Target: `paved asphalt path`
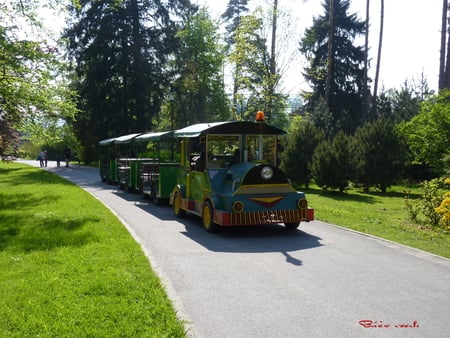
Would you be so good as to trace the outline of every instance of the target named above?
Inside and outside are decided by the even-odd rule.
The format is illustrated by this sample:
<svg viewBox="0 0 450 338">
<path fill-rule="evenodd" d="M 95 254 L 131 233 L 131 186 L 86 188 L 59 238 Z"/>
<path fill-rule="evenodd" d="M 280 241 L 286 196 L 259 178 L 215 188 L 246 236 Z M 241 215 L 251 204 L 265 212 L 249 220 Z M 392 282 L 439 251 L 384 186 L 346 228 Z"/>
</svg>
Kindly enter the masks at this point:
<svg viewBox="0 0 450 338">
<path fill-rule="evenodd" d="M 55 168 L 54 162 L 49 162 L 49 170 L 81 186 L 109 207 L 122 221 L 149 258 L 152 266 L 160 276 L 181 318 L 185 320 L 191 336 L 208 338 L 267 337 L 430 337 L 450 337 L 450 260 L 317 221 L 302 224 L 299 231 L 287 232 L 280 226 L 225 229 L 216 235 L 204 232 L 199 218 L 191 216 L 176 220 L 170 207 L 153 205 L 136 194 L 126 193 L 100 181 L 97 170 L 79 166 Z M 28 161 L 32 165 L 37 165 L 36 161 Z M 316 206 L 317 211 L 320 215 L 320 206 Z"/>
</svg>

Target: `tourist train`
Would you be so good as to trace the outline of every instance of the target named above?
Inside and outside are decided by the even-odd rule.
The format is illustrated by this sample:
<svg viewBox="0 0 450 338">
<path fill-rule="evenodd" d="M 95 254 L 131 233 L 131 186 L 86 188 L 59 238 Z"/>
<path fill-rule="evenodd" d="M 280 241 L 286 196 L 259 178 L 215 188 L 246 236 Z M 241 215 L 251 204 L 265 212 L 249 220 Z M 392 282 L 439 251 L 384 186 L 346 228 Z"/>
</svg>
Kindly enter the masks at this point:
<svg viewBox="0 0 450 338">
<path fill-rule="evenodd" d="M 314 209 L 309 206 L 304 193 L 296 190 L 279 166 L 282 149 L 280 139 L 286 132 L 274 126 L 267 124 L 263 112 L 257 112 L 256 121 L 231 121 L 195 124 L 178 130 L 130 134 L 100 141 L 101 155 L 99 166 L 100 174 L 103 181 L 119 185 L 128 191 L 137 191 L 148 196 L 156 204 L 167 200 L 173 207 L 174 213 L 178 218 L 187 213 L 195 214 L 202 218 L 204 228 L 211 232 L 225 226 L 280 224 L 291 230 L 295 229 L 302 223 L 314 220 Z"/>
</svg>

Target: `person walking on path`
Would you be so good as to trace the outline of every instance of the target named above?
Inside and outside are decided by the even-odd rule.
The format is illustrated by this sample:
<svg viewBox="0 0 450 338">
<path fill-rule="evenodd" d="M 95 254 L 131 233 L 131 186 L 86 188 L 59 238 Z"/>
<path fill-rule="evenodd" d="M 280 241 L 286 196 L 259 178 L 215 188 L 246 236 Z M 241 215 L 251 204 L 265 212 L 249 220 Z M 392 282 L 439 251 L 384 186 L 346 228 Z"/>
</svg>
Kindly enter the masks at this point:
<svg viewBox="0 0 450 338">
<path fill-rule="evenodd" d="M 66 146 L 63 153 L 65 162 L 66 162 L 66 167 L 69 167 L 69 163 L 71 156 L 71 150 L 70 148 Z"/>
<path fill-rule="evenodd" d="M 47 150 L 44 150 L 44 163 L 45 167 L 47 167 L 48 161 L 48 154 Z"/>
<path fill-rule="evenodd" d="M 40 167 L 44 167 L 44 162 L 46 155 L 46 154 L 42 149 L 38 155 L 37 159 L 40 163 Z"/>
</svg>

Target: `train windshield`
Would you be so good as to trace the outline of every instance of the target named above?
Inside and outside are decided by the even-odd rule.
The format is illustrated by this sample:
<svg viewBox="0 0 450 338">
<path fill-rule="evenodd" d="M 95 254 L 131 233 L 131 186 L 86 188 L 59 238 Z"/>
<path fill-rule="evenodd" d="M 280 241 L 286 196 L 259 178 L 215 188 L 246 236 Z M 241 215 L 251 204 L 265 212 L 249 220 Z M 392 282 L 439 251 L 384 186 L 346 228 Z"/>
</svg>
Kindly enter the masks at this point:
<svg viewBox="0 0 450 338">
<path fill-rule="evenodd" d="M 268 163 L 276 166 L 276 135 L 249 135 L 246 137 L 247 153 L 247 157 L 248 161 L 259 161 Z"/>
<path fill-rule="evenodd" d="M 207 168 L 222 168 L 230 166 L 232 164 L 237 163 L 241 161 L 240 152 L 240 135 L 208 135 L 207 148 Z"/>
</svg>

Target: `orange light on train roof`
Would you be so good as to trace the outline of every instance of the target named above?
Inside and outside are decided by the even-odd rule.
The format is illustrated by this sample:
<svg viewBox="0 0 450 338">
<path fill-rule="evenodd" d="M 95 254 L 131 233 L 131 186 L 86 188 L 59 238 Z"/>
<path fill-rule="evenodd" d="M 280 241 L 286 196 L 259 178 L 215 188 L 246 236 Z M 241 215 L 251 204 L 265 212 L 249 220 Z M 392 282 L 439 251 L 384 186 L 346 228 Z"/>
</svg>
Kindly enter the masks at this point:
<svg viewBox="0 0 450 338">
<path fill-rule="evenodd" d="M 257 111 L 256 114 L 256 121 L 259 122 L 264 122 L 265 120 L 265 115 L 263 111 Z"/>
</svg>

